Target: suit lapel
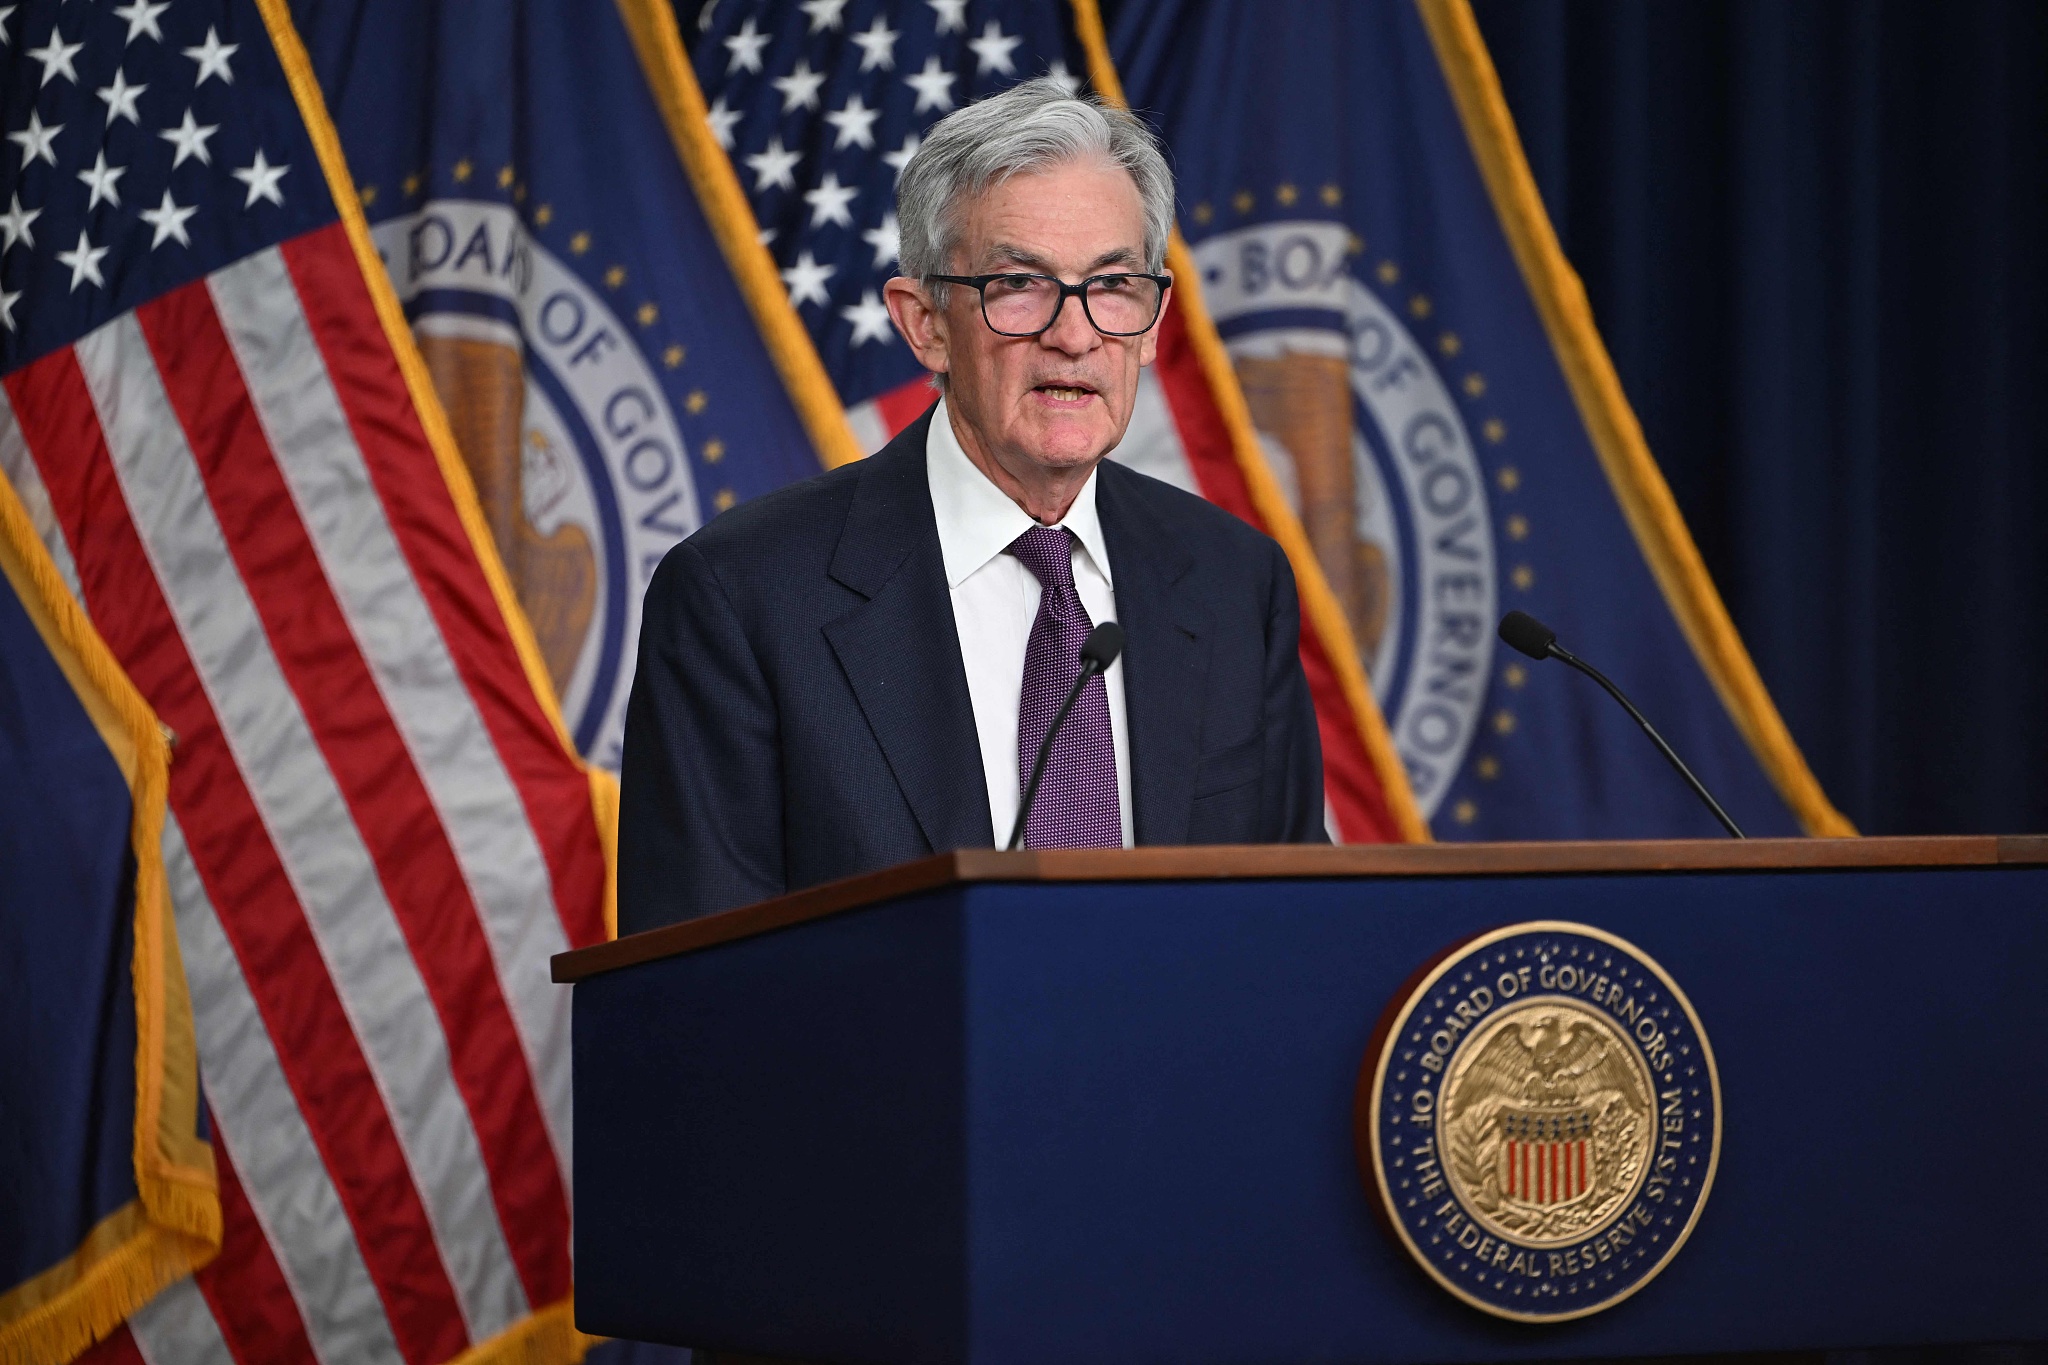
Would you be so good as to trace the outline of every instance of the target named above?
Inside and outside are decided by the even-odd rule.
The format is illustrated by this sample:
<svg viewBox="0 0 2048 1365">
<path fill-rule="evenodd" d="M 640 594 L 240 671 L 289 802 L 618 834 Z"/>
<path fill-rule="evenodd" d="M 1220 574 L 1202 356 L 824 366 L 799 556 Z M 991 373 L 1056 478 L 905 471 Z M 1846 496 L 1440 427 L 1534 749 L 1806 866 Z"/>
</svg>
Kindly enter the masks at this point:
<svg viewBox="0 0 2048 1365">
<path fill-rule="evenodd" d="M 1118 621 L 1125 631 L 1124 674 L 1125 709 L 1129 732 L 1134 836 L 1139 845 L 1184 843 L 1191 817 L 1195 769 L 1201 742 L 1200 723 L 1207 665 L 1206 614 L 1179 586 L 1195 562 L 1146 504 L 1138 477 L 1107 459 L 1098 468 L 1097 501 L 1114 577 Z"/>
<path fill-rule="evenodd" d="M 833 578 L 869 599 L 824 629 L 897 782 L 933 851 L 990 845 L 994 842 L 976 727 L 947 586 L 926 473 L 925 445 L 929 413 L 867 461 L 829 570 Z"/>
</svg>

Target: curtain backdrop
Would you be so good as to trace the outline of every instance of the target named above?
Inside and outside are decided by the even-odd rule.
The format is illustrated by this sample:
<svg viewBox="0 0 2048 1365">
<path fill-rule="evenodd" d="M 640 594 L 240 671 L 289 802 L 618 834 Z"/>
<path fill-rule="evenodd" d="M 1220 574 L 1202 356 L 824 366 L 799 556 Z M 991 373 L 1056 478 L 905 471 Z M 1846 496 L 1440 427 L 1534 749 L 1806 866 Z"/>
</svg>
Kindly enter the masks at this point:
<svg viewBox="0 0 2048 1365">
<path fill-rule="evenodd" d="M 1476 0 L 1476 10 L 1545 200 L 1657 457 L 1768 686 L 1834 802 L 1868 834 L 2048 830 L 2048 279 L 2048 9 L 2032 0 L 1751 0 L 1747 3 L 1642 4 L 1639 0 Z"/>
</svg>

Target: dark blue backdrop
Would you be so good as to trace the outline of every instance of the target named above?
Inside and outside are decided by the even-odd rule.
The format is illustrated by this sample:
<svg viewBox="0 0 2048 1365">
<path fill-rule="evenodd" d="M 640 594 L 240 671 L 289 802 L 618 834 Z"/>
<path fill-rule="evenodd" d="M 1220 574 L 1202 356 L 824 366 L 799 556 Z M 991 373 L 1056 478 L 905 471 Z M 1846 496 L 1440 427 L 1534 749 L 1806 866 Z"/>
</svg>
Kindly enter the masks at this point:
<svg viewBox="0 0 2048 1365">
<path fill-rule="evenodd" d="M 1869 833 L 2048 829 L 2048 313 L 2048 11 L 2031 0 L 1865 0 L 1644 5 L 1632 0 L 1474 0 L 1480 23 L 1565 252 L 1582 275 L 1628 394 L 1767 684 L 1834 803 Z"/>
</svg>

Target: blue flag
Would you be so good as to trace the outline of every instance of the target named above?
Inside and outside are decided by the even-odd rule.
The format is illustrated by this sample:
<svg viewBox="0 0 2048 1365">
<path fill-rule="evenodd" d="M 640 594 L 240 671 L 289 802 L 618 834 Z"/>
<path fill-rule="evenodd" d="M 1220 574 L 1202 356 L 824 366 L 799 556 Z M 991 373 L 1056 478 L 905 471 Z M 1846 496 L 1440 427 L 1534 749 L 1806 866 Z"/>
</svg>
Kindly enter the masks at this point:
<svg viewBox="0 0 2048 1365">
<path fill-rule="evenodd" d="M 1349 620 L 1418 801 L 1439 837 L 1504 839 L 1718 836 L 1719 827 L 1621 711 L 1586 678 L 1505 651 L 1493 629 L 1510 608 L 1537 615 L 1629 692 L 1750 834 L 1850 833 L 1801 760 L 1731 626 L 1649 455 L 1536 197 L 1472 17 L 1463 0 L 1306 0 L 1280 7 L 1241 0 L 1128 0 L 1110 7 L 1107 45 L 1133 105 L 1157 123 L 1175 155 L 1183 227 L 1252 411 Z"/>
<path fill-rule="evenodd" d="M 157 846 L 164 819 L 167 754 L 155 721 L 76 606 L 0 467 L 0 773 L 0 1048 L 0 1359 L 70 1359 L 172 1281 L 207 1262 L 221 1244 L 221 1217 L 211 1150 L 203 1136 L 193 1025 Z"/>
<path fill-rule="evenodd" d="M 293 6 L 364 207 L 478 490 L 493 537 L 529 616 L 579 751 L 616 770 L 644 585 L 665 552 L 719 510 L 822 469 L 816 433 L 806 425 L 750 306 L 676 142 L 689 112 L 663 108 L 646 66 L 665 36 L 682 71 L 672 15 L 655 3 L 469 5 L 365 0 Z"/>
</svg>

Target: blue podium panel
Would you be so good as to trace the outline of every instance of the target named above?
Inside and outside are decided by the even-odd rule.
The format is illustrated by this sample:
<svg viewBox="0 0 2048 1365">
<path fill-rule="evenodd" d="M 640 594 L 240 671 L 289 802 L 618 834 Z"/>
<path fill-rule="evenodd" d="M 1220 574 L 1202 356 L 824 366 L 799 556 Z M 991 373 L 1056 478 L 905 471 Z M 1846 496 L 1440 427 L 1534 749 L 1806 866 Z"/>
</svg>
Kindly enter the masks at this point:
<svg viewBox="0 0 2048 1365">
<path fill-rule="evenodd" d="M 2048 1339 L 2048 868 L 957 885 L 585 979 L 575 989 L 578 1311 L 584 1330 L 831 1362 L 1446 1362 Z M 1374 1219 L 1355 1155 L 1351 1108 L 1360 1065 L 1378 1017 L 1417 968 L 1459 939 L 1508 922 L 1574 920 L 1622 936 L 1657 960 L 1690 998 L 1718 1057 L 1726 1131 L 1717 1181 L 1691 1240 L 1641 1293 L 1594 1317 L 1541 1327 L 1495 1320 L 1459 1303 L 1425 1278 Z"/>
</svg>

